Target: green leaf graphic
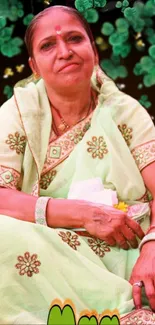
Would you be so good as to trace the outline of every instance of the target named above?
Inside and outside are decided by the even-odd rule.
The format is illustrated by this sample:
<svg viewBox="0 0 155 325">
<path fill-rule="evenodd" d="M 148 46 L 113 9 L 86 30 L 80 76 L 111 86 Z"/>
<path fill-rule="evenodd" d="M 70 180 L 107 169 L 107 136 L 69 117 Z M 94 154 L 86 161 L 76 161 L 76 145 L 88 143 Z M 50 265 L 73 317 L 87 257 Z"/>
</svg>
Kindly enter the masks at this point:
<svg viewBox="0 0 155 325">
<path fill-rule="evenodd" d="M 109 316 L 103 316 L 103 318 L 101 320 L 99 325 L 120 325 L 120 322 L 117 316 L 115 315 L 111 317 Z"/>
<path fill-rule="evenodd" d="M 66 304 L 62 310 L 61 310 L 60 306 L 56 305 L 53 305 L 49 312 L 47 323 L 47 325 L 76 325 L 76 322 L 74 312 L 71 306 L 67 305 Z"/>
<path fill-rule="evenodd" d="M 89 316 L 82 316 L 79 321 L 78 324 L 79 325 L 98 325 L 98 322 L 95 316 L 87 317 Z"/>
</svg>

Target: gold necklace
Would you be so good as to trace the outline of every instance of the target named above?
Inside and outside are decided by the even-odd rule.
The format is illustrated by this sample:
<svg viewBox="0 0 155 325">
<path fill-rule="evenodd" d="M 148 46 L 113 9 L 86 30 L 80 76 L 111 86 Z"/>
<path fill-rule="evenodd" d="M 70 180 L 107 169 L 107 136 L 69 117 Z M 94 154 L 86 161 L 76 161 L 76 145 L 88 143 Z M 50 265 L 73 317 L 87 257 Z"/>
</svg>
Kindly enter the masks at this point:
<svg viewBox="0 0 155 325">
<path fill-rule="evenodd" d="M 59 117 L 61 121 L 60 125 L 57 127 L 60 132 L 64 132 L 68 130 L 71 127 L 79 123 L 85 119 L 89 114 L 90 110 L 91 111 L 93 99 L 91 95 L 91 97 L 90 104 L 88 110 L 86 114 L 75 123 L 71 125 L 67 124 L 67 123 L 64 119 L 59 110 L 54 107 L 52 107 L 57 113 L 57 114 Z"/>
</svg>

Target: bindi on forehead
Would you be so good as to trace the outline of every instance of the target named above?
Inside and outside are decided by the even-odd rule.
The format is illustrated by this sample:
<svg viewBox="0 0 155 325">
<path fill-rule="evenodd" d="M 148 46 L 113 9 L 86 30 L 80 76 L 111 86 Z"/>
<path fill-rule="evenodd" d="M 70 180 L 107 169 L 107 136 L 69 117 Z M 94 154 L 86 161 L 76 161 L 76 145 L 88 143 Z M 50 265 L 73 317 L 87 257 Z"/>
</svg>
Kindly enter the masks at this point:
<svg viewBox="0 0 155 325">
<path fill-rule="evenodd" d="M 56 35 L 59 36 L 61 35 L 62 29 L 60 25 L 56 25 L 55 27 Z"/>
</svg>

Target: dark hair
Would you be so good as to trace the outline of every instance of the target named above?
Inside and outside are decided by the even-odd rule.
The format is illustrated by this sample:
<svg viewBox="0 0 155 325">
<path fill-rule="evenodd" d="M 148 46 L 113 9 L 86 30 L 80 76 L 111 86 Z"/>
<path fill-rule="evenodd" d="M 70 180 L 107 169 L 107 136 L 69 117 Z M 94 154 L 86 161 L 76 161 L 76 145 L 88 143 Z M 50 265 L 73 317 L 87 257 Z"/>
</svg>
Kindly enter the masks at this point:
<svg viewBox="0 0 155 325">
<path fill-rule="evenodd" d="M 90 42 L 95 53 L 96 53 L 96 48 L 93 35 L 89 25 L 83 16 L 75 9 L 70 7 L 62 6 L 57 6 L 59 5 L 51 7 L 45 9 L 39 13 L 33 18 L 28 27 L 26 30 L 25 36 L 24 40 L 26 45 L 29 56 L 32 57 L 33 55 L 33 40 L 35 31 L 38 23 L 41 18 L 45 16 L 49 12 L 56 8 L 63 10 L 63 11 L 72 15 L 76 17 L 77 19 L 81 24 L 85 30 L 90 40 Z"/>
</svg>

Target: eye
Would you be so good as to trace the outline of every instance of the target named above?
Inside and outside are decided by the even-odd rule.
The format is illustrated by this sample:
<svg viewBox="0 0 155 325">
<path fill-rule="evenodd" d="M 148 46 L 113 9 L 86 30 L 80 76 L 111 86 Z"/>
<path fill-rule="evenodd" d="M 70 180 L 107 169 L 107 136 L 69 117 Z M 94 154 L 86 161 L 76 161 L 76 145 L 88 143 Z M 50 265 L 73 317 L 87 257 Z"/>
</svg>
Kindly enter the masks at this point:
<svg viewBox="0 0 155 325">
<path fill-rule="evenodd" d="M 46 42 L 48 43 L 44 43 L 41 47 L 41 50 L 47 50 L 54 46 L 54 43 L 52 42 Z"/>
<path fill-rule="evenodd" d="M 69 37 L 69 41 L 77 43 L 81 42 L 83 39 L 83 37 L 79 35 L 74 35 Z"/>
</svg>

